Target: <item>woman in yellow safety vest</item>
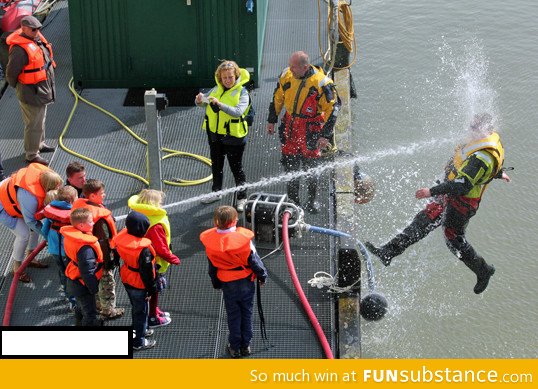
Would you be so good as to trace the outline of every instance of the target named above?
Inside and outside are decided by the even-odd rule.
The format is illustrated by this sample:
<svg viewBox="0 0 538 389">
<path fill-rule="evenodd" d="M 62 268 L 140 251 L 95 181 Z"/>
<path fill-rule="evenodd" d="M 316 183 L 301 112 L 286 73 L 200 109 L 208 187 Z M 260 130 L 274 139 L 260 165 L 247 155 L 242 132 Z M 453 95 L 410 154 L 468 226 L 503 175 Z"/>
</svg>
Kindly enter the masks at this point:
<svg viewBox="0 0 538 389">
<path fill-rule="evenodd" d="M 200 93 L 196 96 L 195 102 L 197 106 L 206 107 L 206 112 L 202 128 L 206 130 L 210 149 L 213 179 L 212 192 L 222 191 L 224 159 L 227 158 L 237 186 L 245 185 L 246 179 L 242 164 L 242 159 L 246 143 L 246 138 L 248 131 L 247 115 L 251 107 L 250 97 L 245 85 L 251 78 L 248 71 L 239 67 L 234 61 L 225 60 L 217 68 L 215 74 L 216 86 L 206 94 Z M 237 191 L 237 211 L 242 212 L 246 203 L 247 193 L 245 189 Z M 215 195 L 201 201 L 204 205 L 221 200 L 222 195 Z"/>
</svg>

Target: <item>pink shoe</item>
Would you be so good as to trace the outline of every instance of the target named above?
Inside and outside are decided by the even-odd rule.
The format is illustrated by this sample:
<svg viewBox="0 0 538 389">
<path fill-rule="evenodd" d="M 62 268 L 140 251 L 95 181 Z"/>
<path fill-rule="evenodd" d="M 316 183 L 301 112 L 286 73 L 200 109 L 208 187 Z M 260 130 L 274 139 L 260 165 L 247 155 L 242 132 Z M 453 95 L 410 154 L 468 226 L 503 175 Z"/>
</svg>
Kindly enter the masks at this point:
<svg viewBox="0 0 538 389">
<path fill-rule="evenodd" d="M 159 317 L 168 317 L 168 318 L 170 317 L 170 313 L 165 311 L 162 311 L 158 306 L 156 309 L 156 315 Z"/>
<path fill-rule="evenodd" d="M 166 317 L 160 317 L 156 316 L 158 317 L 153 317 L 149 318 L 148 323 L 148 327 L 151 328 L 155 328 L 165 326 L 170 324 L 171 323 L 171 319 Z"/>
</svg>

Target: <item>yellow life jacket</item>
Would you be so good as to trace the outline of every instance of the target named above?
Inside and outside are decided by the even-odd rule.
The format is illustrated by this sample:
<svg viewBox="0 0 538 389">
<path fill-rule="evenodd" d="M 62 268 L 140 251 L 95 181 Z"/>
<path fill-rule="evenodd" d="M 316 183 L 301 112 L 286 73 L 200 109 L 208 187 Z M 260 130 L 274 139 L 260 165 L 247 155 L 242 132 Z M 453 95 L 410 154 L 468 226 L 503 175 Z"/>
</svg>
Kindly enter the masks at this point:
<svg viewBox="0 0 538 389">
<path fill-rule="evenodd" d="M 248 125 L 245 118 L 250 109 L 250 104 L 241 117 L 237 118 L 231 116 L 220 109 L 216 114 L 212 109 L 209 103 L 206 108 L 206 114 L 202 128 L 221 135 L 229 135 L 238 138 L 242 138 L 246 136 L 248 132 Z M 228 90 L 224 90 L 224 88 L 215 76 L 217 86 L 211 90 L 209 95 L 216 98 L 224 104 L 234 107 L 239 103 L 240 98 L 243 87 L 250 79 L 250 73 L 245 69 L 240 69 L 240 76 L 233 87 Z"/>
<path fill-rule="evenodd" d="M 474 183 L 475 185 L 465 197 L 474 198 L 480 197 L 486 188 L 487 184 L 497 175 L 502 168 L 504 161 L 504 149 L 500 140 L 498 133 L 492 132 L 489 136 L 458 146 L 455 151 L 453 158 L 447 169 L 447 179 L 451 181 L 461 174 L 461 170 L 464 166 L 467 159 L 473 154 L 486 164 L 487 170 L 478 181 Z M 472 181 L 474 177 L 467 177 Z"/>
<path fill-rule="evenodd" d="M 168 246 L 170 247 L 171 241 L 171 229 L 169 220 L 165 209 L 151 205 L 138 203 L 139 195 L 134 195 L 129 198 L 128 203 L 128 207 L 135 211 L 142 213 L 149 219 L 150 224 L 150 228 L 157 224 L 161 224 L 165 232 Z M 158 266 L 158 272 L 162 274 L 166 272 L 170 264 L 168 262 L 157 255 L 156 258 L 156 263 Z"/>
</svg>

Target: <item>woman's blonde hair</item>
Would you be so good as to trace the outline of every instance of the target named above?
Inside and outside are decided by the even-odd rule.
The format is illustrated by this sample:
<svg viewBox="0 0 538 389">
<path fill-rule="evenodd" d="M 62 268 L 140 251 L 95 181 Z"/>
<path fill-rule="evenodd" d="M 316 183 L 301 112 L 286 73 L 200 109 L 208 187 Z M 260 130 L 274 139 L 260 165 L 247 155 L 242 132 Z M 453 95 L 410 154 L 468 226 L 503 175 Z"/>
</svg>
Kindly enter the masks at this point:
<svg viewBox="0 0 538 389">
<path fill-rule="evenodd" d="M 159 207 L 162 206 L 165 197 L 165 193 L 161 191 L 153 189 L 143 189 L 139 194 L 138 203 L 151 205 Z"/>
<path fill-rule="evenodd" d="M 55 190 L 59 188 L 63 181 L 61 177 L 55 172 L 51 170 L 48 170 L 43 172 L 40 176 L 39 180 L 41 185 L 45 192 L 47 192 L 51 190 Z"/>
<path fill-rule="evenodd" d="M 234 61 L 227 60 L 223 60 L 219 65 L 216 70 L 215 72 L 215 76 L 220 84 L 222 85 L 222 81 L 221 76 L 222 72 L 233 68 L 236 79 L 240 78 L 240 69 L 236 62 Z"/>
</svg>

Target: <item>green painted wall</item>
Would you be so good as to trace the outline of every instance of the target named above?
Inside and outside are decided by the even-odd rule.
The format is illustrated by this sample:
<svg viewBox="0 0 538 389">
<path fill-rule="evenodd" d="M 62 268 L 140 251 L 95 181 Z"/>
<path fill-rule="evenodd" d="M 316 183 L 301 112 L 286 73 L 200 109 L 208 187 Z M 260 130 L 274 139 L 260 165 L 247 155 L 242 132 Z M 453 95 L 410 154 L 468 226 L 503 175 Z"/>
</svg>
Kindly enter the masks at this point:
<svg viewBox="0 0 538 389">
<path fill-rule="evenodd" d="M 76 86 L 87 88 L 176 87 L 208 87 L 214 85 L 214 70 L 221 59 L 235 60 L 242 67 L 249 69 L 257 86 L 263 50 L 263 40 L 268 0 L 255 1 L 255 13 L 249 16 L 246 11 L 246 1 L 238 0 L 69 0 L 73 74 Z"/>
</svg>

